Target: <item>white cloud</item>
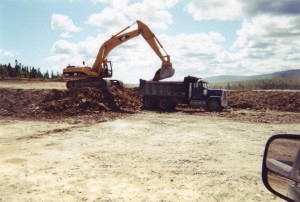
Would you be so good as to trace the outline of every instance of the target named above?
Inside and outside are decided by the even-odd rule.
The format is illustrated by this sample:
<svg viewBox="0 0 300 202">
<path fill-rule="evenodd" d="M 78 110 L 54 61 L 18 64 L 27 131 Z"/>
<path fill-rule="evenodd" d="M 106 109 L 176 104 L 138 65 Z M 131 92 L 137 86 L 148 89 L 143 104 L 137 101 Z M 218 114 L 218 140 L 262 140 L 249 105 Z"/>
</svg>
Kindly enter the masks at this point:
<svg viewBox="0 0 300 202">
<path fill-rule="evenodd" d="M 225 39 L 220 33 L 211 32 L 206 34 L 205 33 L 189 34 L 180 34 L 172 37 L 165 35 L 160 37 L 163 44 L 166 49 L 171 56 L 171 60 L 176 71 L 176 72 L 172 80 L 181 80 L 185 76 L 189 75 L 193 75 L 201 77 L 212 75 L 216 75 L 222 73 L 226 73 L 233 70 L 233 63 L 235 63 L 234 55 L 232 54 L 222 47 L 220 43 Z"/>
<path fill-rule="evenodd" d="M 94 26 L 104 28 L 108 30 L 109 33 L 111 30 L 115 30 L 118 26 L 118 28 L 125 26 L 129 24 L 129 21 L 127 21 L 124 11 L 126 10 L 128 1 L 126 0 L 92 0 L 93 3 L 110 3 L 112 7 L 105 7 L 101 12 L 92 14 L 88 16 L 87 23 Z"/>
<path fill-rule="evenodd" d="M 68 38 L 72 37 L 69 32 L 63 32 L 65 33 L 61 33 L 59 36 L 63 38 Z"/>
<path fill-rule="evenodd" d="M 92 66 L 92 63 L 93 64 L 99 49 L 101 45 L 104 41 L 105 39 L 103 35 L 100 35 L 96 37 L 87 37 L 85 40 L 77 42 L 78 43 L 73 43 L 66 40 L 59 40 L 54 43 L 51 49 L 51 56 L 49 56 L 46 60 L 55 63 L 59 63 L 62 71 L 62 67 L 63 67 L 69 64 L 74 65 L 80 66 L 82 65 L 82 61 L 85 61 L 87 65 Z"/>
<path fill-rule="evenodd" d="M 80 28 L 76 27 L 71 19 L 67 16 L 59 14 L 52 14 L 51 28 L 54 29 L 60 29 L 64 31 L 71 32 L 79 32 L 80 30 Z"/>
<path fill-rule="evenodd" d="M 89 62 L 91 64 L 91 66 L 94 61 L 99 50 L 99 49 L 103 42 L 107 40 L 108 39 L 103 36 L 105 35 L 100 35 L 96 37 L 88 37 L 83 41 L 78 42 L 77 45 L 78 51 L 79 53 L 87 56 L 93 60 Z"/>
<path fill-rule="evenodd" d="M 92 25 L 106 29 L 108 33 L 112 33 L 120 31 L 120 27 L 125 27 L 137 20 L 143 21 L 153 29 L 166 29 L 172 22 L 172 17 L 168 9 L 169 9 L 178 3 L 179 0 L 158 1 L 146 0 L 142 2 L 128 1 L 118 1 L 114 0 L 116 1 L 111 1 L 111 7 L 104 8 L 101 12 L 90 15 L 87 20 L 88 24 Z"/>
<path fill-rule="evenodd" d="M 300 1 L 298 0 L 287 0 L 283 1 L 265 0 L 253 0 L 251 1 L 241 1 L 241 2 L 243 6 L 243 13 L 247 16 L 253 16 L 262 14 L 281 15 L 289 15 L 287 16 L 295 15 L 299 15 L 300 11 Z"/>
<path fill-rule="evenodd" d="M 77 49 L 76 44 L 68 42 L 69 41 L 63 40 L 58 40 L 60 41 L 56 41 L 53 45 L 51 49 L 51 53 L 54 54 L 73 54 L 78 52 Z"/>
<path fill-rule="evenodd" d="M 300 20 L 300 16 L 296 17 L 259 15 L 254 17 L 250 20 L 244 21 L 241 29 L 237 32 L 238 38 L 232 47 L 235 49 L 244 49 L 247 53 L 248 58 L 256 55 L 265 58 L 269 56 L 272 57 L 276 55 L 283 57 L 287 54 L 292 47 L 298 47 L 300 44 L 300 27 L 297 22 Z"/>
<path fill-rule="evenodd" d="M 223 61 L 224 65 L 222 67 L 227 70 L 227 73 L 238 74 L 255 74 L 278 71 L 285 69 L 290 69 L 299 67 L 300 60 L 296 57 L 300 54 L 300 50 L 294 47 L 299 47 L 300 43 L 300 24 L 298 23 L 300 19 L 300 1 L 296 0 L 279 1 L 267 0 L 255 0 L 251 1 L 231 0 L 226 1 L 220 0 L 191 0 L 185 7 L 185 11 L 191 15 L 196 21 L 211 20 L 238 20 L 242 21 L 240 30 L 237 30 L 237 38 L 232 46 L 231 50 L 226 51 L 226 60 Z M 223 54 L 219 52 L 215 59 L 209 62 L 208 66 L 214 62 L 218 63 L 218 55 Z M 217 72 L 222 73 L 221 68 L 217 65 Z"/>
<path fill-rule="evenodd" d="M 9 51 L 0 49 L 0 56 L 2 56 L 10 58 L 14 58 L 20 54 L 17 52 Z"/>
<path fill-rule="evenodd" d="M 237 0 L 200 0 L 192 0 L 185 6 L 184 10 L 193 16 L 194 20 L 241 20 L 258 15 L 268 14 L 273 15 L 283 15 L 288 16 L 295 15 L 299 15 L 300 11 L 300 0 L 273 1 L 275 0 L 253 0 L 249 1 Z"/>
<path fill-rule="evenodd" d="M 300 54 L 299 45 L 300 47 L 300 26 L 297 22 L 300 20 L 300 16 L 283 16 L 261 15 L 257 15 L 243 22 L 242 27 L 237 33 L 238 37 L 232 47 L 232 51 L 235 51 L 245 63 L 241 64 L 244 70 L 248 70 L 251 72 L 261 73 L 279 71 L 283 69 L 297 68 L 299 65 L 300 59 L 296 60 L 295 56 Z"/>
<path fill-rule="evenodd" d="M 146 0 L 141 3 L 136 3 L 129 6 L 128 7 L 126 11 L 126 15 L 131 19 L 140 20 L 145 22 L 151 27 L 154 29 L 160 29 L 164 30 L 167 29 L 170 24 L 172 24 L 172 16 L 168 10 L 170 8 L 174 6 L 178 1 L 160 1 Z"/>
<path fill-rule="evenodd" d="M 112 1 L 110 0 L 91 0 L 91 2 L 96 4 L 97 3 L 109 3 Z"/>
<path fill-rule="evenodd" d="M 129 23 L 126 19 L 124 15 L 121 11 L 119 12 L 118 12 L 112 8 L 108 7 L 108 8 L 103 9 L 101 13 L 97 13 L 93 14 L 88 17 L 87 22 L 88 24 L 103 28 L 107 29 L 107 32 L 112 33 L 116 32 L 117 30 L 128 25 Z"/>
<path fill-rule="evenodd" d="M 243 15 L 242 10 L 242 5 L 239 0 L 204 0 L 198 1 L 200 0 L 192 0 L 184 7 L 185 11 L 192 15 L 195 20 L 213 20 L 211 19 L 220 20 L 236 20 L 241 19 L 242 15 Z"/>
</svg>

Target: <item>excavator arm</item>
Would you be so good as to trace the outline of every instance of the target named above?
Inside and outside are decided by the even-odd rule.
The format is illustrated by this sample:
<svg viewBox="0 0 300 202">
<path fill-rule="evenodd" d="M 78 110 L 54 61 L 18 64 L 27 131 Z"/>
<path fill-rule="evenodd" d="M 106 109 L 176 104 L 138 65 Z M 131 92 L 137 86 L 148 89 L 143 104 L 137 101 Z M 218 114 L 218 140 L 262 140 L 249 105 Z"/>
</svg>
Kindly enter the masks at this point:
<svg viewBox="0 0 300 202">
<path fill-rule="evenodd" d="M 130 32 L 122 33 L 131 27 L 131 25 L 127 27 L 103 43 L 99 50 L 97 57 L 92 67 L 92 71 L 97 72 L 98 77 L 107 77 L 109 76 L 106 70 L 107 68 L 107 57 L 111 50 L 121 44 L 141 34 L 147 42 L 154 52 L 155 52 L 162 62 L 162 66 L 157 70 L 153 79 L 156 81 L 171 77 L 173 76 L 175 71 L 172 67 L 170 60 L 170 56 L 168 55 L 159 41 L 149 28 L 149 27 L 140 21 L 137 21 L 138 28 Z M 164 51 L 165 55 L 161 54 L 160 47 Z"/>
</svg>

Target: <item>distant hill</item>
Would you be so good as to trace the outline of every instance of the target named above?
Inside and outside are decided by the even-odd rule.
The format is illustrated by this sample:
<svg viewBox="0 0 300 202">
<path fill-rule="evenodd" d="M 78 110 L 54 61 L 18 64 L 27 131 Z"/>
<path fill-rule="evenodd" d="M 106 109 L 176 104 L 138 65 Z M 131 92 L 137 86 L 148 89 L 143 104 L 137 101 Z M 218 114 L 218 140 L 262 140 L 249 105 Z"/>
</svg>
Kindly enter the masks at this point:
<svg viewBox="0 0 300 202">
<path fill-rule="evenodd" d="M 296 77 L 300 77 L 300 69 L 295 69 L 297 70 L 290 70 L 278 72 L 274 72 L 274 73 L 258 75 L 246 76 L 240 76 L 228 75 L 216 76 L 204 78 L 206 80 L 210 83 L 216 83 L 227 82 L 236 81 L 255 80 L 259 79 L 276 78 L 281 78 Z"/>
</svg>

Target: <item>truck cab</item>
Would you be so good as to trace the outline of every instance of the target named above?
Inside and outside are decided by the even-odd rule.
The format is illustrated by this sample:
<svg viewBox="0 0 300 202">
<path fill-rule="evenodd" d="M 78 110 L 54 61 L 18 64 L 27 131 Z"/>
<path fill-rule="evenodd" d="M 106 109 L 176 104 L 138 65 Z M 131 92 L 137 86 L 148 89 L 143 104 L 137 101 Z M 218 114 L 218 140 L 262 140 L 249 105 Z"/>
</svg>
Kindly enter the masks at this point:
<svg viewBox="0 0 300 202">
<path fill-rule="evenodd" d="M 223 107 L 227 106 L 226 94 L 226 90 L 209 89 L 209 85 L 208 82 L 202 79 L 198 79 L 197 81 L 191 82 L 189 84 L 189 102 L 191 107 L 196 108 L 205 106 L 207 110 L 212 111 L 221 111 Z"/>
</svg>

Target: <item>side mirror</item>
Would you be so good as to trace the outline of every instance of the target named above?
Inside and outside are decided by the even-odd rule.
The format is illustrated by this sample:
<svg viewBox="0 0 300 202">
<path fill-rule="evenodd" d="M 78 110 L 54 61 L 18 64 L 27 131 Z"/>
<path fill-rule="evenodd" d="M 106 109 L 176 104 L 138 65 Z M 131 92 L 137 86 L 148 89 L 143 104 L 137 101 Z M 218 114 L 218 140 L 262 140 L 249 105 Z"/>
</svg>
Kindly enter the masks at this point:
<svg viewBox="0 0 300 202">
<path fill-rule="evenodd" d="M 262 179 L 265 186 L 269 191 L 278 196 L 288 201 L 300 201 L 300 135 L 284 134 L 278 134 L 270 137 L 266 144 L 263 160 L 262 171 Z"/>
</svg>

